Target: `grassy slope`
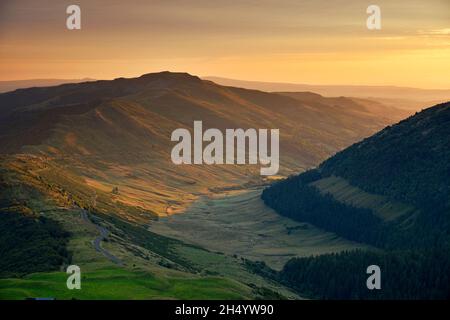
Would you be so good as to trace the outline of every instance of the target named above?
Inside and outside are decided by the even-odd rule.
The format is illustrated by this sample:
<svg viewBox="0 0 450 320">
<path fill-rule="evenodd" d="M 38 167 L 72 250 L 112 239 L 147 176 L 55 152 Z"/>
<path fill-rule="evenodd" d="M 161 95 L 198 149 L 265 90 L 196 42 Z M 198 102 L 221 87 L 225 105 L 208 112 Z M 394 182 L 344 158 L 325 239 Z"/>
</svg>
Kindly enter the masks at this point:
<svg viewBox="0 0 450 320">
<path fill-rule="evenodd" d="M 209 251 L 148 232 L 139 225 L 131 225 L 123 221 L 128 227 L 125 233 L 109 220 L 98 219 L 101 223 L 113 231 L 107 242 L 103 242 L 102 246 L 126 263 L 122 270 L 93 249 L 92 240 L 98 236 L 98 232 L 93 225 L 85 223 L 81 218 L 79 209 L 74 209 L 73 204 L 82 202 L 84 189 L 75 179 L 71 180 L 71 194 L 57 183 L 46 183 L 45 174 L 52 174 L 59 179 L 64 172 L 58 173 L 53 166 L 46 167 L 42 162 L 34 162 L 35 158 L 25 156 L 18 161 L 4 158 L 2 162 L 2 178 L 8 187 L 9 199 L 20 204 L 30 212 L 39 212 L 51 219 L 59 221 L 71 234 L 68 250 L 72 253 L 72 263 L 80 266 L 87 285 L 79 292 L 67 291 L 65 281 L 67 276 L 63 271 L 30 275 L 20 278 L 0 280 L 0 295 L 1 299 L 23 298 L 34 296 L 51 296 L 59 298 L 70 298 L 74 296 L 81 298 L 153 298 L 157 297 L 172 298 L 237 298 L 298 297 L 280 285 L 252 273 L 246 269 L 244 262 L 231 256 Z M 100 291 L 94 292 L 93 284 L 101 278 L 104 284 Z M 98 194 L 98 204 L 102 205 L 102 194 Z M 136 241 L 136 235 L 142 241 Z"/>
<path fill-rule="evenodd" d="M 118 268 L 103 268 L 83 274 L 81 290 L 69 290 L 64 286 L 68 276 L 61 272 L 31 274 L 21 279 L 8 279 L 0 280 L 0 299 L 23 299 L 29 297 L 55 297 L 59 299 L 160 299 L 240 299 L 248 297 L 240 284 L 225 279 L 211 277 L 198 279 L 180 278 L 168 278 L 156 277 L 146 272 L 133 272 Z"/>
<path fill-rule="evenodd" d="M 83 221 L 80 216 L 80 210 L 56 209 L 54 204 L 43 202 L 35 204 L 35 210 L 45 213 L 46 217 L 60 221 L 64 227 L 72 231 L 68 249 L 73 255 L 71 263 L 80 266 L 82 274 L 82 289 L 78 291 L 66 289 L 67 274 L 63 271 L 37 273 L 18 278 L 0 279 L 0 299 L 23 299 L 29 297 L 54 297 L 58 299 L 154 299 L 158 298 L 175 299 L 250 299 L 258 297 L 280 297 L 275 291 L 285 296 L 297 297 L 283 287 L 247 271 L 240 260 L 224 255 L 207 251 L 201 248 L 190 246 L 178 241 L 162 237 L 156 240 L 148 233 L 153 245 L 160 243 L 169 244 L 165 249 L 174 255 L 161 255 L 155 252 L 163 252 L 154 247 L 152 251 L 135 244 L 128 238 L 130 231 L 125 236 L 107 222 L 99 220 L 104 225 L 110 227 L 113 231 L 107 242 L 102 242 L 102 246 L 126 263 L 123 267 L 117 266 L 96 251 L 92 245 L 92 240 L 99 234 L 94 226 Z M 177 257 L 172 262 L 171 257 Z"/>
<path fill-rule="evenodd" d="M 55 272 L 30 274 L 22 278 L 0 279 L 0 299 L 23 299 L 29 297 L 54 297 L 58 299 L 150 299 L 154 298 L 185 299 L 202 299 L 213 298 L 228 299 L 249 298 L 253 297 L 252 289 L 233 280 L 225 278 L 219 275 L 213 276 L 205 276 L 174 269 L 167 269 L 158 265 L 155 259 L 143 262 L 116 244 L 108 244 L 107 248 L 125 259 L 124 253 L 128 255 L 127 263 L 124 268 L 118 267 L 94 250 L 91 241 L 97 234 L 91 225 L 83 224 L 78 211 L 57 212 L 57 214 L 65 218 L 65 223 L 72 225 L 73 236 L 68 247 L 74 254 L 72 263 L 80 266 L 82 274 L 82 290 L 67 290 L 66 285 L 67 276 L 63 271 Z M 48 213 L 52 217 L 55 213 Z"/>
</svg>

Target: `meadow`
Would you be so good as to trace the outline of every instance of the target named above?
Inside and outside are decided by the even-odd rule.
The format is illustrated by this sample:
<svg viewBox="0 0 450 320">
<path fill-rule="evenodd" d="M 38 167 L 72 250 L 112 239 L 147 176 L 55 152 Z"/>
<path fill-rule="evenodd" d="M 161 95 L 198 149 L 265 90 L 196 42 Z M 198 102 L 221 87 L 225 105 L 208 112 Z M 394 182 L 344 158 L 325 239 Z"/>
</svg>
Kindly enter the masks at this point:
<svg viewBox="0 0 450 320">
<path fill-rule="evenodd" d="M 196 277 L 190 278 L 158 277 L 148 272 L 136 271 L 131 271 L 117 267 L 106 267 L 93 271 L 89 271 L 82 274 L 82 284 L 80 290 L 68 290 L 66 286 L 67 274 L 63 272 L 37 273 L 16 279 L 0 279 L 0 299 L 24 299 L 34 297 L 64 299 L 87 299 L 91 300 L 102 299 L 217 299 L 241 299 L 250 298 L 249 292 L 241 285 L 236 282 L 217 277 Z"/>
</svg>

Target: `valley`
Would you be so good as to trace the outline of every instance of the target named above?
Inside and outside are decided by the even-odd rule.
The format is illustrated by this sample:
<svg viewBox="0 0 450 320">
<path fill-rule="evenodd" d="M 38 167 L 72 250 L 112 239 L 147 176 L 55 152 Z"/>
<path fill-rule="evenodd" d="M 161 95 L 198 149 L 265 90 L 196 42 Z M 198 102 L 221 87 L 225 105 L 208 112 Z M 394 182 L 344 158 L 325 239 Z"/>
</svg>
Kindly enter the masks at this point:
<svg viewBox="0 0 450 320">
<path fill-rule="evenodd" d="M 279 179 L 314 167 L 331 155 L 405 117 L 410 113 L 367 100 L 341 97 L 329 98 L 310 93 L 273 93 L 222 86 L 185 73 L 162 72 L 129 79 L 121 78 L 110 81 L 96 81 L 39 88 L 21 89 L 0 95 L 0 136 L 2 143 L 0 147 L 0 210 L 23 217 L 36 228 L 30 232 L 40 232 L 39 223 L 48 219 L 55 222 L 58 232 L 67 235 L 67 254 L 57 258 L 62 262 L 45 265 L 34 272 L 32 265 L 38 256 L 27 256 L 25 251 L 16 252 L 8 243 L 14 241 L 14 234 L 9 234 L 4 252 L 24 271 L 16 274 L 9 273 L 0 280 L 0 298 L 54 297 L 58 299 L 153 299 L 157 298 L 178 299 L 300 299 L 300 295 L 275 277 L 292 258 L 336 253 L 346 250 L 371 248 L 366 244 L 349 240 L 315 226 L 280 215 L 265 205 L 261 198 L 262 188 Z M 280 152 L 278 176 L 260 177 L 260 165 L 177 165 L 171 162 L 171 133 L 178 128 L 190 128 L 195 120 L 201 120 L 205 129 L 216 128 L 224 132 L 228 128 L 279 128 Z M 68 291 L 65 285 L 67 263 L 79 265 L 82 273 L 82 291 Z M 323 184 L 324 191 L 340 193 L 331 185 Z M 14 259 L 18 253 L 31 261 Z M 54 259 L 50 251 L 45 259 Z"/>
<path fill-rule="evenodd" d="M 306 223 L 301 223 L 281 216 L 265 205 L 261 199 L 261 187 L 236 191 L 224 192 L 202 197 L 191 205 L 184 213 L 161 218 L 150 223 L 148 228 L 153 232 L 201 246 L 209 250 L 223 252 L 256 261 L 263 261 L 273 269 L 280 270 L 289 259 L 298 256 L 307 256 L 341 251 L 367 247 L 367 246 L 346 240 L 331 233 L 326 232 Z"/>
</svg>

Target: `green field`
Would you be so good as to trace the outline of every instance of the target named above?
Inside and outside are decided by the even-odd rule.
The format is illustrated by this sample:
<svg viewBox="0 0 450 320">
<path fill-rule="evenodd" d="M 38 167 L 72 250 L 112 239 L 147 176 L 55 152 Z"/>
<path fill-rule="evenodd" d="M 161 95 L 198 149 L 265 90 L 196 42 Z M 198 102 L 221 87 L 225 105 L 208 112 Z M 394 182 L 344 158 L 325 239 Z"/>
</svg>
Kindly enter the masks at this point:
<svg viewBox="0 0 450 320">
<path fill-rule="evenodd" d="M 51 297 L 59 299 L 165 299 L 243 299 L 252 297 L 247 288 L 237 283 L 226 279 L 215 277 L 179 278 L 157 277 L 147 272 L 131 272 L 127 270 L 113 267 L 82 273 L 81 290 L 69 290 L 66 286 L 67 275 L 63 272 L 56 272 L 32 274 L 20 279 L 6 279 L 0 280 L 0 299 L 23 299 L 31 297 Z"/>
<path fill-rule="evenodd" d="M 94 224 L 85 222 L 81 217 L 79 209 L 58 209 L 42 203 L 35 208 L 46 212 L 45 215 L 58 221 L 71 232 L 68 249 L 73 255 L 71 263 L 79 266 L 81 270 L 81 290 L 69 290 L 66 286 L 68 275 L 64 272 L 64 268 L 58 271 L 31 274 L 18 278 L 0 279 L 0 299 L 22 299 L 40 297 L 50 297 L 59 299 L 229 299 L 282 298 L 298 298 L 298 296 L 279 284 L 252 273 L 245 268 L 245 263 L 238 258 L 210 251 L 146 231 L 140 226 L 117 221 L 116 219 L 106 220 L 98 217 L 94 220 L 113 231 L 107 240 L 102 242 L 101 246 L 124 262 L 123 266 L 116 265 L 94 249 L 91 241 L 100 234 Z"/>
</svg>

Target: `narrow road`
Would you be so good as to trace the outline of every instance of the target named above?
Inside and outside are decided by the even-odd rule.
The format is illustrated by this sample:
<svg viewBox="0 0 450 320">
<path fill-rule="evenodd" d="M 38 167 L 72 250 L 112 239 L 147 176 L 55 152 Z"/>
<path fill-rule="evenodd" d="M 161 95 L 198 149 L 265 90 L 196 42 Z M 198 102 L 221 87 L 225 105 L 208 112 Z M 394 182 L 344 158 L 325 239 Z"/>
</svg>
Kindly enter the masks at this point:
<svg viewBox="0 0 450 320">
<path fill-rule="evenodd" d="M 101 253 L 111 261 L 116 264 L 120 266 L 124 266 L 121 260 L 112 254 L 107 250 L 101 247 L 101 242 L 108 237 L 109 233 L 110 233 L 107 229 L 92 222 L 89 218 L 86 210 L 82 209 L 81 214 L 82 219 L 83 219 L 86 223 L 94 225 L 96 229 L 100 232 L 100 235 L 93 240 L 92 243 L 94 247 L 97 251 Z"/>
</svg>

